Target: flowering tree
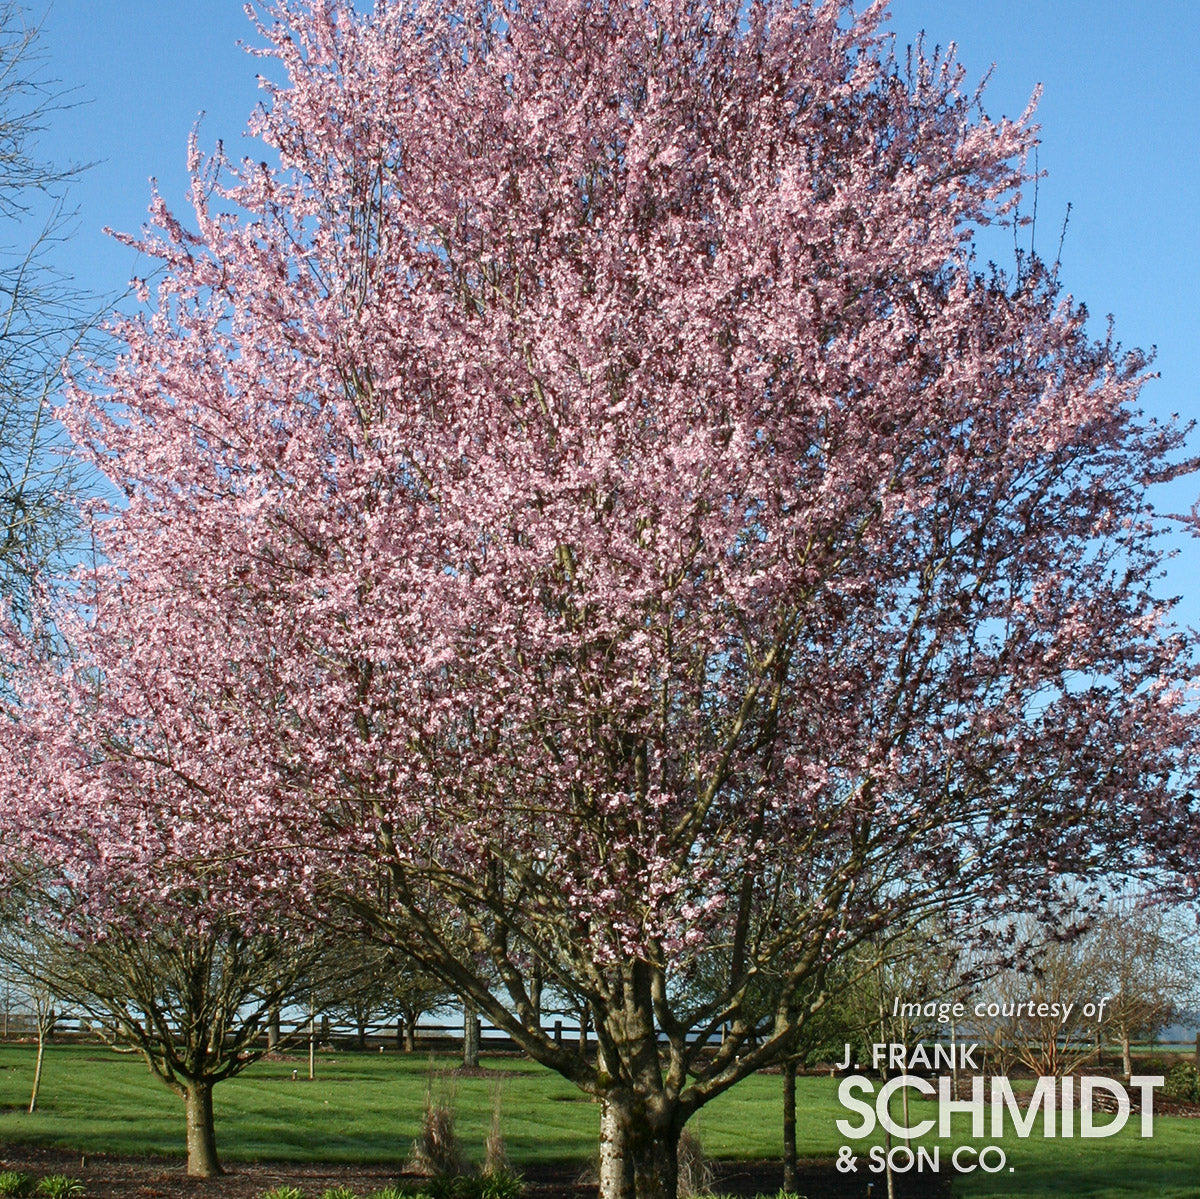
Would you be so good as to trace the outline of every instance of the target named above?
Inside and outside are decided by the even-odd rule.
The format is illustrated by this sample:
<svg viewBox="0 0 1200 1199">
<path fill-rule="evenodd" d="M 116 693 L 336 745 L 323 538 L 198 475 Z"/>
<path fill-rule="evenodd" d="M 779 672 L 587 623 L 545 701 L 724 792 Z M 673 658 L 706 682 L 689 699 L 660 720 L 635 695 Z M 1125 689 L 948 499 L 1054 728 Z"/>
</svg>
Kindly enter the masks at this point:
<svg viewBox="0 0 1200 1199">
<path fill-rule="evenodd" d="M 216 1144 L 212 1088 L 258 1061 L 269 1017 L 322 982 L 334 963 L 324 959 L 310 930 L 291 918 L 288 896 L 255 869 L 253 880 L 219 855 L 238 835 L 227 821 L 253 794 L 237 791 L 239 772 L 253 769 L 245 723 L 237 719 L 228 691 L 203 691 L 204 683 L 229 665 L 213 658 L 199 669 L 205 642 L 188 644 L 184 614 L 176 611 L 179 636 L 169 637 L 169 596 L 156 606 L 144 586 L 138 596 L 148 609 L 126 602 L 115 582 L 107 598 L 93 597 L 82 614 L 63 604 L 55 635 L 72 649 L 64 660 L 45 657 L 46 637 L 8 622 L 0 653 L 14 671 L 0 704 L 0 957 L 29 985 L 87 1013 L 106 1041 L 143 1056 L 152 1074 L 178 1095 L 186 1108 L 187 1174 L 202 1178 L 221 1173 Z M 253 907 L 243 901 L 246 887 L 259 897 Z M 173 661 L 177 674 L 168 679 L 163 668 Z"/>
<path fill-rule="evenodd" d="M 53 1023 L 56 1003 L 88 1017 L 93 1030 L 117 1050 L 139 1053 L 153 1075 L 178 1096 L 184 1106 L 188 1176 L 206 1178 L 223 1173 L 218 1156 L 213 1096 L 216 1085 L 244 1071 L 266 1052 L 262 1041 L 270 1011 L 298 997 L 311 956 L 304 944 L 282 935 L 246 935 L 235 918 L 205 921 L 203 927 L 169 918 L 154 926 L 143 917 L 135 928 L 112 927 L 86 935 L 64 932 L 58 923 L 64 913 L 43 908 L 29 914 L 38 926 L 24 940 L 0 946 L 38 1002 L 38 1059 L 30 1111 L 34 1111 L 45 1034 Z"/>
<path fill-rule="evenodd" d="M 287 76 L 253 120 L 269 162 L 193 159 L 193 231 L 156 199 L 142 250 L 166 266 L 149 314 L 120 322 L 121 361 L 72 396 L 74 434 L 129 498 L 102 533 L 136 638 L 89 630 L 99 672 L 138 651 L 158 688 L 212 717 L 186 776 L 203 782 L 204 861 L 225 861 L 247 910 L 285 879 L 294 894 L 344 893 L 382 940 L 402 944 L 533 1056 L 603 1099 L 601 1173 L 605 1197 L 674 1195 L 676 1140 L 691 1113 L 780 1055 L 829 997 L 837 962 L 864 942 L 877 949 L 928 914 L 1026 905 L 1068 873 L 1185 869 L 1194 735 L 1187 686 L 1191 648 L 1151 589 L 1162 557 L 1146 489 L 1169 475 L 1183 434 L 1138 415 L 1145 360 L 1087 336 L 1085 311 L 1060 295 L 1054 270 L 1026 258 L 1012 277 L 977 269 L 970 249 L 978 225 L 1013 217 L 1032 125 L 989 120 L 949 57 L 894 59 L 880 33 L 884 4 L 856 16 L 848 4 L 381 4 L 368 16 L 337 0 L 310 7 L 282 0 L 259 29 Z M 533 982 L 586 1003 L 600 1048 L 593 1062 L 546 1035 Z M 767 972 L 776 998 L 767 1017 L 748 1001 Z"/>
</svg>

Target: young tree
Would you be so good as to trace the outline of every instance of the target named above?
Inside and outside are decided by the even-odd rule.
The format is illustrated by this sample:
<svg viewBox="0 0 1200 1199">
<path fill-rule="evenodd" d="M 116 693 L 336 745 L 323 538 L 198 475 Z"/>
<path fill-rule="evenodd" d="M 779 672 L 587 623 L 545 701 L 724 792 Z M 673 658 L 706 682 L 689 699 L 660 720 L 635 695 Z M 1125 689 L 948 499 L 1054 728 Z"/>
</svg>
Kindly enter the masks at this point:
<svg viewBox="0 0 1200 1199">
<path fill-rule="evenodd" d="M 36 1040 L 36 1054 L 28 1108 L 29 1115 L 36 1112 L 40 1096 L 46 1045 L 50 1040 L 61 1013 L 61 1001 L 40 970 L 28 970 L 29 964 L 38 959 L 38 949 L 6 922 L 0 922 L 0 983 L 6 990 L 5 1002 L 4 1033 L 7 1040 L 9 1020 L 14 997 L 20 995 L 19 1013 L 23 1023 L 32 1027 Z"/>
<path fill-rule="evenodd" d="M 782 1057 L 839 977 L 835 964 L 864 942 L 879 947 L 930 912 L 1027 904 L 1066 872 L 1189 867 L 1192 648 L 1152 589 L 1162 556 L 1147 487 L 1169 476 L 1184 434 L 1138 415 L 1146 359 L 1093 339 L 1050 268 L 1025 258 L 1014 276 L 978 270 L 970 251 L 975 228 L 1013 215 L 1033 126 L 989 119 L 949 58 L 894 58 L 880 32 L 885 5 L 759 3 L 494 5 L 283 3 L 260 31 L 288 76 L 254 120 L 269 162 L 194 161 L 194 232 L 156 200 L 143 251 L 166 266 L 151 313 L 117 323 L 123 359 L 73 394 L 72 429 L 129 500 L 101 532 L 122 602 L 88 626 L 92 670 L 105 675 L 136 655 L 162 692 L 209 714 L 212 739 L 238 741 L 171 770 L 204 780 L 204 862 L 225 861 L 249 910 L 285 878 L 293 896 L 346 889 L 365 921 L 440 977 L 532 1055 L 602 1099 L 604 1199 L 674 1195 L 676 1141 L 690 1114 L 753 1071 Z M 532 1001 L 533 979 L 587 1002 L 600 1051 L 595 1062 L 553 1042 Z M 746 1003 L 768 968 L 781 985 L 768 1023 Z M 181 719 L 164 697 L 154 700 L 154 721 Z"/>
<path fill-rule="evenodd" d="M 244 935 L 234 921 L 185 924 L 175 919 L 131 933 L 122 929 L 114 912 L 103 935 L 39 931 L 26 946 L 23 969 L 37 992 L 60 997 L 90 1017 L 94 1028 L 116 1049 L 139 1052 L 153 1075 L 173 1091 L 185 1104 L 187 1175 L 204 1179 L 222 1173 L 216 1146 L 213 1088 L 257 1061 L 266 1050 L 261 1043 L 271 1007 L 293 1001 L 309 960 L 304 948 L 274 935 Z"/>
<path fill-rule="evenodd" d="M 59 610 L 58 641 L 72 649 L 70 658 L 49 657 L 39 632 L 7 624 L 3 657 L 16 667 L 0 706 L 0 879 L 6 930 L 0 954 L 30 984 L 87 1013 L 114 1047 L 140 1052 L 152 1073 L 180 1097 L 186 1109 L 187 1173 L 197 1178 L 219 1174 L 212 1096 L 214 1086 L 242 1071 L 266 1051 L 259 1041 L 272 1015 L 313 984 L 318 956 L 311 931 L 291 920 L 287 894 L 256 876 L 253 883 L 223 856 L 229 843 L 214 836 L 241 802 L 220 796 L 221 788 L 243 786 L 236 773 L 250 766 L 230 713 L 205 705 L 199 691 L 165 691 L 154 671 L 158 649 L 108 620 L 108 603 L 98 600 L 76 624 L 66 608 Z M 252 884 L 262 900 L 251 913 L 237 895 Z M 98 663 L 96 635 L 112 655 Z M 118 601 L 114 610 L 124 618 L 133 611 Z M 178 639 L 171 651 L 188 655 Z"/>
</svg>

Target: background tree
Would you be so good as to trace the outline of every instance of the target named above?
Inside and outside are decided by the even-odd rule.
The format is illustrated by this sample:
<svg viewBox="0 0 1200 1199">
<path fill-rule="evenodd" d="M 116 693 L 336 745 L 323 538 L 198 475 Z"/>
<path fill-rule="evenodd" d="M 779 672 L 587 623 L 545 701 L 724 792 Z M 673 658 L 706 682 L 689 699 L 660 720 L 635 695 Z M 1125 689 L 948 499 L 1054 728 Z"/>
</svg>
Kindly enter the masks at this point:
<svg viewBox="0 0 1200 1199">
<path fill-rule="evenodd" d="M 437 1011 L 451 1001 L 452 994 L 445 985 L 422 969 L 412 957 L 401 950 L 358 938 L 344 932 L 329 937 L 323 950 L 319 971 L 325 979 L 313 994 L 314 1007 L 337 1021 L 349 1023 L 354 1029 L 356 1048 L 365 1049 L 367 1035 L 390 1025 L 396 1025 L 397 1043 L 410 1053 L 415 1050 L 416 1027 L 423 1014 Z"/>
<path fill-rule="evenodd" d="M 976 996 L 976 1004 L 997 1005 L 999 1012 L 976 1022 L 976 1031 L 983 1035 L 995 1073 L 1006 1073 L 1017 1062 L 1038 1076 L 1065 1076 L 1097 1056 L 1099 1029 L 1093 1005 L 1091 1016 L 1084 1016 L 1084 1005 L 1097 1002 L 1107 994 L 1095 938 L 1087 932 L 1089 915 L 1068 898 L 1057 912 L 1048 912 L 1039 917 L 1029 915 L 1018 921 L 1015 950 L 1006 963 L 990 975 Z M 1046 1005 L 1043 1015 L 1029 1010 L 1028 1004 Z"/>
<path fill-rule="evenodd" d="M 188 1174 L 200 1178 L 219 1173 L 212 1102 L 213 1087 L 243 1070 L 266 1051 L 259 1041 L 273 1014 L 321 982 L 316 938 L 292 920 L 287 891 L 255 879 L 253 884 L 223 855 L 228 843 L 212 839 L 232 808 L 218 797 L 221 787 L 244 787 L 254 748 L 219 695 L 210 708 L 197 688 L 163 691 L 152 642 L 139 640 L 115 583 L 113 595 L 94 590 L 80 612 L 59 608 L 54 642 L 12 620 L 2 624 L 4 659 L 13 665 L 9 689 L 0 699 L 0 894 L 6 898 L 6 927 L 19 930 L 0 954 L 30 981 L 89 1014 L 113 1045 L 141 1053 L 152 1073 L 183 1099 L 186 1113 Z M 94 636 L 120 638 L 125 651 L 98 670 Z M 253 914 L 248 914 L 237 893 L 252 884 L 261 897 Z M 203 630 L 195 629 L 193 666 L 210 652 Z M 236 773 L 224 777 L 215 765 L 225 760 Z M 189 628 L 186 611 L 177 608 L 182 630 Z"/>
<path fill-rule="evenodd" d="M 416 1050 L 416 1031 L 422 1015 L 435 1013 L 444 1008 L 451 999 L 451 994 L 445 984 L 425 970 L 409 954 L 399 955 L 396 964 L 398 973 L 396 1004 L 401 1020 L 397 1030 L 397 1037 L 407 1054 Z"/>
<path fill-rule="evenodd" d="M 37 898 L 37 907 L 25 912 L 28 931 L 18 941 L 8 937 L 0 952 L 17 969 L 29 993 L 40 998 L 39 1017 L 54 1025 L 53 1008 L 66 1004 L 90 1017 L 93 1029 L 116 1049 L 141 1054 L 152 1074 L 180 1097 L 185 1107 L 188 1175 L 205 1178 L 222 1173 L 216 1147 L 213 1087 L 247 1068 L 262 1056 L 269 1012 L 294 1001 L 311 975 L 314 954 L 310 944 L 283 932 L 246 934 L 234 919 L 213 919 L 196 892 L 198 918 L 189 922 L 173 914 L 151 925 L 141 913 L 110 908 L 102 924 L 83 930 L 73 914 L 55 910 L 66 898 L 59 888 Z M 39 1024 L 38 1076 L 44 1038 Z M 29 1111 L 36 1105 L 37 1082 Z"/>
<path fill-rule="evenodd" d="M 1098 914 L 1080 949 L 1080 957 L 1092 963 L 1101 992 L 1095 999 L 1108 999 L 1100 1035 L 1105 1040 L 1116 1039 L 1121 1048 L 1123 1073 L 1128 1077 L 1133 1071 L 1132 1042 L 1156 1036 L 1167 1025 L 1196 1006 L 1200 985 L 1194 924 L 1178 909 L 1154 896 L 1133 894 L 1112 898 Z"/>
<path fill-rule="evenodd" d="M 23 996 L 18 987 L 11 971 L 4 962 L 0 961 L 0 1032 L 0 1039 L 5 1041 L 9 1039 L 13 1018 L 18 1015 L 20 1006 L 23 1002 Z"/>
<path fill-rule="evenodd" d="M 691 1114 L 751 1072 L 782 1057 L 857 946 L 885 944 L 932 911 L 1025 907 L 1068 872 L 1191 868 L 1192 646 L 1153 589 L 1162 556 L 1147 488 L 1173 475 L 1183 435 L 1137 415 L 1145 358 L 1093 339 L 1051 269 L 1026 259 L 1014 277 L 979 270 L 970 253 L 975 228 L 1012 215 L 1034 137 L 1028 121 L 990 121 L 951 60 L 916 53 L 898 62 L 879 35 L 884 5 L 604 5 L 558 0 L 547 6 L 279 5 L 260 33 L 289 76 L 256 119 L 270 165 L 194 160 L 194 233 L 156 200 L 143 252 L 166 266 L 150 314 L 117 323 L 122 359 L 74 392 L 73 431 L 130 502 L 103 525 L 105 609 L 82 630 L 78 679 L 144 676 L 136 731 L 103 739 L 109 772 L 148 772 L 204 834 L 202 862 L 227 864 L 231 895 L 252 912 L 282 884 L 315 906 L 344 887 L 377 935 L 403 944 L 530 1054 L 602 1099 L 605 1198 L 674 1194 L 677 1138 Z M 531 960 L 561 993 L 586 999 L 599 1045 L 593 1062 L 548 1037 L 529 993 Z M 746 1001 L 768 967 L 782 982 L 768 1028 Z M 696 1002 L 689 984 L 716 953 L 720 982 Z M 198 709 L 204 737 L 180 728 Z"/>
<path fill-rule="evenodd" d="M 48 403 L 60 379 L 61 361 L 79 339 L 84 323 L 82 298 L 50 262 L 52 251 L 66 233 L 66 189 L 78 167 L 57 168 L 38 160 L 36 138 L 63 101 L 62 93 L 43 76 L 37 48 L 38 30 L 20 4 L 0 4 L 0 593 L 24 609 L 32 580 L 59 563 L 78 531 L 70 499 L 76 488 L 79 463 L 62 455 L 63 439 L 51 417 Z"/>
<path fill-rule="evenodd" d="M 7 901 L 0 915 L 0 985 L 5 988 L 5 1036 L 7 1040 L 9 1019 L 15 1012 L 26 1033 L 31 1027 L 36 1039 L 36 1054 L 28 1108 L 30 1115 L 36 1112 L 40 1096 L 46 1045 L 51 1038 L 62 1012 L 62 1001 L 47 979 L 46 971 L 37 967 L 44 964 L 45 950 L 36 935 L 31 938 L 22 934 L 20 927 L 5 917 L 13 906 Z"/>
<path fill-rule="evenodd" d="M 1056 911 L 1020 921 L 1015 958 L 991 976 L 978 995 L 979 1002 L 999 1004 L 1008 1011 L 984 1021 L 979 1031 L 985 1035 L 1000 1073 L 1017 1061 L 1039 1075 L 1065 1074 L 1100 1057 L 1104 1041 L 1115 1039 L 1121 1047 L 1123 1073 L 1132 1072 L 1132 1041 L 1155 1035 L 1195 999 L 1195 942 L 1181 913 L 1157 895 L 1130 893 L 1086 904 L 1078 894 L 1065 896 Z M 1015 1009 L 1026 1002 L 1074 1005 L 1068 1016 L 1040 1016 Z M 1096 1005 L 1103 1003 L 1102 1019 L 1095 1016 Z M 1093 1004 L 1093 1016 L 1085 1016 L 1083 1008 Z"/>
<path fill-rule="evenodd" d="M 841 1063 L 846 1044 L 853 1044 L 854 1061 L 864 1060 L 863 1045 L 862 1011 L 855 1001 L 854 989 L 831 987 L 833 998 L 799 1024 L 788 1054 L 784 1058 L 782 1064 L 783 1093 L 782 1097 L 783 1191 L 789 1194 L 798 1194 L 798 1166 L 796 1082 L 799 1068 L 819 1062 Z M 764 1017 L 769 1020 L 774 1004 L 764 1010 Z"/>
</svg>

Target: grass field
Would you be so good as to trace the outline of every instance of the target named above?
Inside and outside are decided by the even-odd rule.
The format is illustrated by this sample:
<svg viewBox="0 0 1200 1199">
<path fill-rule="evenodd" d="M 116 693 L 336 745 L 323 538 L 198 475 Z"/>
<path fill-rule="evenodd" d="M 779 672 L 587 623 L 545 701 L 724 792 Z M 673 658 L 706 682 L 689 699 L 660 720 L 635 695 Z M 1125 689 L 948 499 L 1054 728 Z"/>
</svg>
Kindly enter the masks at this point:
<svg viewBox="0 0 1200 1199">
<path fill-rule="evenodd" d="M 320 1055 L 315 1082 L 306 1080 L 307 1062 L 264 1062 L 216 1089 L 218 1148 L 228 1160 L 358 1161 L 403 1162 L 416 1132 L 430 1068 L 429 1058 L 346 1053 Z M 27 1101 L 34 1057 L 28 1046 L 0 1045 L 0 1144 L 39 1144 L 95 1153 L 182 1155 L 182 1104 L 147 1072 L 140 1059 L 89 1046 L 53 1046 L 47 1056 L 39 1113 L 31 1116 L 20 1110 Z M 1091 1199 L 1123 1199 L 1151 1195 L 1172 1199 L 1200 1199 L 1200 1121 L 1159 1117 L 1152 1140 L 1138 1138 L 1135 1117 L 1121 1134 L 1101 1140 L 1043 1140 L 1039 1134 L 1023 1141 L 1010 1134 L 998 1142 L 1007 1153 L 1007 1168 L 989 1178 L 979 1171 L 957 1177 L 956 1192 L 963 1195 L 1022 1196 L 1074 1195 Z M 451 1095 L 460 1134 L 470 1156 L 481 1156 L 495 1087 L 500 1089 L 504 1133 L 516 1164 L 560 1162 L 580 1164 L 594 1151 L 599 1110 L 567 1083 L 537 1065 L 512 1058 L 485 1059 L 495 1078 L 434 1079 L 435 1093 Z M 780 1077 L 760 1075 L 745 1082 L 701 1112 L 691 1124 L 710 1155 L 725 1158 L 777 1158 L 781 1152 Z M 802 1156 L 832 1159 L 843 1141 L 834 1120 L 851 1115 L 838 1104 L 834 1080 L 802 1077 L 798 1092 L 799 1136 Z M 941 1146 L 943 1174 L 952 1145 L 970 1141 L 965 1135 Z M 435 1061 L 435 1070 L 453 1069 L 454 1059 Z M 913 1120 L 932 1114 L 913 1108 Z"/>
</svg>

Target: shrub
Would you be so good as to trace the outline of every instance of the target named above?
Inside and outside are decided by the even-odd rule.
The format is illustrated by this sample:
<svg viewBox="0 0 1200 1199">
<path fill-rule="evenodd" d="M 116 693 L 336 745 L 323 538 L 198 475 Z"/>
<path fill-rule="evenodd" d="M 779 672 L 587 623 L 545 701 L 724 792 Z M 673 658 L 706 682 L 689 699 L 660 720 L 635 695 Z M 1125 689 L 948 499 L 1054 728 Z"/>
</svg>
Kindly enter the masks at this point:
<svg viewBox="0 0 1200 1199">
<path fill-rule="evenodd" d="M 282 1185 L 264 1192 L 259 1197 L 259 1199 L 304 1199 L 304 1192 L 299 1188 L 294 1186 Z"/>
<path fill-rule="evenodd" d="M 56 1174 L 44 1176 L 37 1184 L 33 1193 L 43 1199 L 81 1199 L 85 1192 L 84 1184 L 79 1180 L 65 1175 Z"/>
<path fill-rule="evenodd" d="M 338 1185 L 326 1189 L 319 1198 L 322 1199 L 358 1199 L 357 1193 L 352 1188 L 342 1185 Z"/>
<path fill-rule="evenodd" d="M 28 1175 L 15 1171 L 2 1171 L 0 1175 L 0 1199 L 22 1199 L 30 1194 L 33 1187 L 33 1179 Z"/>
<path fill-rule="evenodd" d="M 780 1189 L 777 1193 L 772 1194 L 757 1192 L 753 1199 L 807 1199 L 803 1194 Z M 713 1192 L 706 1199 L 738 1199 L 738 1197 L 729 1193 Z"/>
<path fill-rule="evenodd" d="M 511 1170 L 503 1170 L 483 1173 L 478 1176 L 461 1174 L 431 1178 L 422 1188 L 422 1193 L 430 1199 L 519 1199 L 525 1189 L 521 1175 Z M 410 1195 L 408 1199 L 417 1199 Z"/>
<path fill-rule="evenodd" d="M 368 1199 L 413 1199 L 419 1191 L 396 1184 L 392 1184 L 371 1193 Z"/>
<path fill-rule="evenodd" d="M 1172 1099 L 1195 1102 L 1200 1102 L 1200 1072 L 1191 1062 L 1183 1061 L 1176 1064 L 1167 1075 L 1163 1088 L 1163 1094 Z"/>
</svg>

